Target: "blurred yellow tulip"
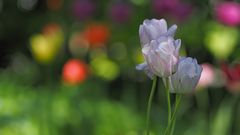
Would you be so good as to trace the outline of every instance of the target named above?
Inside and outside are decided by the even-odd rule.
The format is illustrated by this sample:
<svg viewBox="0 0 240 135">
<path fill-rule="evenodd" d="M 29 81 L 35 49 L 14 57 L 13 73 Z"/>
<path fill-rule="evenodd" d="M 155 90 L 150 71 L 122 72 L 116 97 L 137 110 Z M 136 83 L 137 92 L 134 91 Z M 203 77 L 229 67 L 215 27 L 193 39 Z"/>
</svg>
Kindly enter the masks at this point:
<svg viewBox="0 0 240 135">
<path fill-rule="evenodd" d="M 48 25 L 44 27 L 44 29 L 43 34 L 41 34 L 33 35 L 30 39 L 31 50 L 32 54 L 36 61 L 37 61 L 42 64 L 48 64 L 54 60 L 61 47 L 64 40 L 64 36 L 60 26 L 59 26 L 55 24 L 48 24 Z"/>
<path fill-rule="evenodd" d="M 39 62 L 44 64 L 48 64 L 50 62 L 54 59 L 55 53 L 54 48 L 47 39 L 47 38 L 42 35 L 38 34 L 40 35 L 36 35 L 32 37 L 30 43 L 31 41 L 31 50 L 34 58 Z"/>
<path fill-rule="evenodd" d="M 213 55 L 218 59 L 223 60 L 221 59 L 226 59 L 233 51 L 235 46 L 236 46 L 238 38 L 238 33 L 237 29 L 230 27 L 224 26 L 220 24 L 216 23 L 210 23 L 207 28 L 208 31 L 205 38 L 205 44 L 206 46 Z"/>
</svg>

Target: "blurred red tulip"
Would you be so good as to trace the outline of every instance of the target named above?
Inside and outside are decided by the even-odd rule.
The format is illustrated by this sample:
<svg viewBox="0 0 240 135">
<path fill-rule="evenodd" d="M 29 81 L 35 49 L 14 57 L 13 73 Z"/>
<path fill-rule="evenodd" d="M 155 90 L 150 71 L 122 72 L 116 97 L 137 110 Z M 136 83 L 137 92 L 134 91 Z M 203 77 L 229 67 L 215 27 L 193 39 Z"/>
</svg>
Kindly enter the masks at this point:
<svg viewBox="0 0 240 135">
<path fill-rule="evenodd" d="M 221 3 L 217 5 L 216 4 L 215 10 L 215 14 L 218 21 L 224 24 L 231 26 L 235 26 L 240 24 L 240 4 L 236 2 L 224 2 L 222 3 Z"/>
<path fill-rule="evenodd" d="M 89 42 L 91 48 L 92 47 L 100 47 L 104 46 L 109 38 L 109 27 L 108 29 L 107 25 L 101 24 L 93 24 L 88 26 L 87 26 L 84 32 L 84 35 L 87 41 Z"/>
<path fill-rule="evenodd" d="M 222 70 L 226 77 L 227 81 L 227 88 L 232 92 L 240 92 L 240 64 L 235 65 L 232 67 L 229 66 L 225 64 L 222 64 L 221 66 Z"/>
<path fill-rule="evenodd" d="M 63 80 L 66 84 L 74 85 L 82 83 L 85 79 L 86 80 L 88 72 L 87 74 L 87 67 L 85 63 L 79 60 L 75 59 L 70 59 L 72 60 L 67 61 L 64 66 L 63 68 L 63 72 L 62 76 Z"/>
</svg>

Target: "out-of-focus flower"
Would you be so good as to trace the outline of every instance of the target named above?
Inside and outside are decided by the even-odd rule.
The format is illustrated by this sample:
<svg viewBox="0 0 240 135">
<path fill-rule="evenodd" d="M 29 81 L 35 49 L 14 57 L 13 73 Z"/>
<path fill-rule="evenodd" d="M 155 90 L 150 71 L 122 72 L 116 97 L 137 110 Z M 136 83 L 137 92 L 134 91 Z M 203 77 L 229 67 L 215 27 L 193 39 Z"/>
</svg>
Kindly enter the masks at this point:
<svg viewBox="0 0 240 135">
<path fill-rule="evenodd" d="M 71 53 L 74 57 L 79 57 L 85 55 L 87 53 L 89 46 L 89 44 L 85 38 L 84 38 L 82 33 L 80 32 L 76 33 L 75 33 L 70 37 L 69 44 L 69 49 Z"/>
<path fill-rule="evenodd" d="M 154 12 L 160 16 L 164 16 L 169 15 L 179 20 L 183 20 L 188 16 L 191 14 L 192 8 L 190 5 L 184 3 L 179 0 L 153 0 L 152 4 Z"/>
<path fill-rule="evenodd" d="M 181 40 L 174 40 L 173 37 L 178 26 L 174 25 L 168 29 L 167 28 L 167 24 L 165 20 L 163 19 L 158 20 L 154 19 L 151 20 L 144 20 L 143 24 L 141 25 L 140 26 L 139 31 L 140 39 L 142 47 L 142 52 L 144 56 L 145 60 L 145 62 L 144 63 L 137 66 L 138 71 L 139 70 L 144 70 L 148 75 L 148 76 L 152 78 L 153 74 L 154 74 L 160 77 L 167 77 L 171 75 L 176 71 L 179 57 L 179 51 L 181 44 Z"/>
<path fill-rule="evenodd" d="M 82 83 L 85 79 L 86 80 L 88 74 L 87 65 L 83 62 L 79 60 L 75 59 L 70 59 L 72 60 L 67 61 L 64 65 L 62 73 L 62 78 L 64 82 L 65 83 L 70 85 L 74 85 Z"/>
<path fill-rule="evenodd" d="M 82 20 L 86 19 L 92 16 L 95 10 L 95 5 L 93 1 L 91 0 L 76 0 L 73 2 L 72 9 L 74 15 L 77 19 Z"/>
<path fill-rule="evenodd" d="M 33 10 L 36 6 L 38 1 L 36 0 L 17 0 L 18 9 L 19 7 L 20 9 L 25 11 L 29 11 Z M 3 3 L 1 0 L 1 5 Z"/>
<path fill-rule="evenodd" d="M 35 35 L 30 38 L 31 50 L 32 53 L 34 58 L 39 62 L 43 64 L 48 64 L 53 61 L 61 47 L 61 44 L 62 46 L 64 40 L 64 36 L 62 31 L 59 25 L 52 23 L 50 23 L 43 28 L 43 32 L 44 33 Z"/>
<path fill-rule="evenodd" d="M 179 61 L 179 65 L 178 66 L 177 72 L 171 76 L 170 83 L 171 88 L 170 91 L 172 93 L 189 93 L 193 92 L 193 91 L 197 85 L 201 75 L 202 69 L 202 68 L 197 62 L 197 60 L 189 57 L 185 58 L 186 57 L 182 57 Z"/>
<path fill-rule="evenodd" d="M 207 32 L 208 31 L 205 38 L 205 44 L 206 46 L 213 55 L 217 58 L 221 60 L 222 59 L 226 59 L 232 52 L 237 43 L 239 34 L 237 30 L 238 29 L 230 28 L 232 27 L 227 27 L 217 23 L 210 23 L 207 28 Z"/>
<path fill-rule="evenodd" d="M 131 6 L 129 4 L 121 2 L 119 2 L 112 4 L 110 7 L 110 16 L 112 20 L 118 23 L 123 23 L 129 21 L 130 17 L 131 19 L 132 10 Z"/>
<path fill-rule="evenodd" d="M 62 44 L 64 40 L 64 35 L 61 27 L 59 27 L 61 26 L 55 23 L 50 23 L 46 25 L 43 29 L 43 34 L 48 40 L 52 44 L 57 48 L 55 49 L 59 49 Z"/>
<path fill-rule="evenodd" d="M 214 81 L 214 77 L 215 75 L 214 70 L 212 66 L 213 65 L 211 65 L 207 63 L 203 63 L 205 64 L 201 64 L 202 68 L 203 68 L 200 79 L 197 85 L 197 88 L 204 88 L 210 86 Z"/>
<path fill-rule="evenodd" d="M 44 35 L 48 36 L 52 36 L 56 34 L 57 32 L 62 31 L 62 30 L 59 24 L 55 23 L 49 23 L 43 27 L 42 31 Z"/>
<path fill-rule="evenodd" d="M 91 66 L 93 74 L 95 74 L 97 76 L 106 80 L 113 80 L 117 77 L 118 77 L 120 70 L 119 72 L 119 67 L 116 63 L 109 59 L 103 56 L 101 57 L 96 58 L 91 61 Z"/>
<path fill-rule="evenodd" d="M 237 64 L 232 67 L 229 66 L 225 64 L 222 64 L 221 67 L 222 70 L 225 75 L 226 79 L 227 79 L 227 83 L 226 85 L 228 89 L 232 92 L 239 92 L 240 90 L 240 64 Z"/>
<path fill-rule="evenodd" d="M 55 11 L 59 10 L 62 6 L 63 2 L 63 0 L 47 0 L 47 7 L 51 10 Z"/>
<path fill-rule="evenodd" d="M 109 38 L 109 33 L 110 35 L 109 28 L 108 29 L 107 25 L 103 24 L 90 24 L 92 25 L 87 26 L 84 32 L 83 31 L 84 36 L 89 43 L 90 45 L 90 47 L 101 47 L 105 45 Z"/>
<path fill-rule="evenodd" d="M 34 57 L 37 61 L 41 63 L 46 64 L 50 63 L 55 57 L 56 53 L 55 49 L 56 50 L 50 43 L 51 42 L 48 42 L 47 38 L 40 34 L 32 36 L 30 40 L 31 46 L 31 50 Z"/>
<path fill-rule="evenodd" d="M 218 4 L 217 4 L 215 8 L 215 15 L 217 20 L 222 23 L 227 25 L 232 26 L 240 25 L 240 4 L 236 2 L 223 2 Z"/>
</svg>

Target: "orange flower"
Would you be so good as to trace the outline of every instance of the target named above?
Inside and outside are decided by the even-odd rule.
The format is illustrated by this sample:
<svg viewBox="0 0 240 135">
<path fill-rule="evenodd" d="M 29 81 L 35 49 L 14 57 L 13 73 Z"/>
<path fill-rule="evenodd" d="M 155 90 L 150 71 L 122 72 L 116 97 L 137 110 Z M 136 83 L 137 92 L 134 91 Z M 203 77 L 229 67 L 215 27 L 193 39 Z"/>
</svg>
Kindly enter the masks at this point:
<svg viewBox="0 0 240 135">
<path fill-rule="evenodd" d="M 56 23 L 48 23 L 48 24 L 44 26 L 42 31 L 45 36 L 50 36 L 60 31 L 62 31 L 60 25 Z"/>
<path fill-rule="evenodd" d="M 85 79 L 86 80 L 88 72 L 87 74 L 87 67 L 85 63 L 79 60 L 75 59 L 70 59 L 72 60 L 67 61 L 64 66 L 63 69 L 62 77 L 64 82 L 67 84 L 74 85 L 82 83 Z"/>
<path fill-rule="evenodd" d="M 101 47 L 105 45 L 109 37 L 109 30 L 107 26 L 103 24 L 94 24 L 87 26 L 84 32 L 84 35 L 85 37 L 92 47 Z"/>
<path fill-rule="evenodd" d="M 57 11 L 61 8 L 63 4 L 63 0 L 47 0 L 47 6 L 50 10 Z"/>
</svg>

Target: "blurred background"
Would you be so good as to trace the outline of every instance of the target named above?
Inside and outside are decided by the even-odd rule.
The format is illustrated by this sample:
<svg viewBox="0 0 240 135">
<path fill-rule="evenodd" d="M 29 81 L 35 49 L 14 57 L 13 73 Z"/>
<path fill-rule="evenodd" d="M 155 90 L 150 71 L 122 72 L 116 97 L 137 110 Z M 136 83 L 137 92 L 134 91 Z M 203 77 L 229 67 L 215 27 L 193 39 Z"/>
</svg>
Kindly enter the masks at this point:
<svg viewBox="0 0 240 135">
<path fill-rule="evenodd" d="M 182 40 L 181 55 L 195 57 L 203 68 L 202 76 L 195 92 L 184 96 L 179 110 L 175 133 L 177 135 L 240 135 L 240 99 L 239 95 L 240 89 L 240 42 L 239 38 L 240 14 L 240 1 L 220 0 L 86 0 L 0 0 L 0 135 L 143 135 L 145 131 L 145 119 L 147 102 L 150 91 L 151 81 L 143 72 L 135 70 L 135 66 L 143 61 L 139 39 L 138 28 L 144 19 L 165 18 L 169 25 L 178 24 L 178 29 L 175 37 Z M 163 83 L 159 80 L 158 90 L 155 94 L 151 117 L 151 135 L 160 135 L 166 126 L 167 120 L 167 109 Z"/>
</svg>

